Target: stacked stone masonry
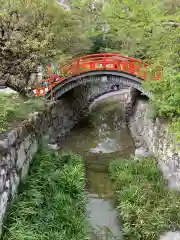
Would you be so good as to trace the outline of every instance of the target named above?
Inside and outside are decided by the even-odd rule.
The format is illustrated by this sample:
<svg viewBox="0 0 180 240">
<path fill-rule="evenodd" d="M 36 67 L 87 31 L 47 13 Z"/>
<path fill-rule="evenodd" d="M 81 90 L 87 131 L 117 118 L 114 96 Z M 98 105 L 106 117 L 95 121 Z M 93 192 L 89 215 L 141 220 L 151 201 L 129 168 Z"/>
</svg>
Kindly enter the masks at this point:
<svg viewBox="0 0 180 240">
<path fill-rule="evenodd" d="M 152 119 L 151 115 L 152 111 L 150 104 L 146 101 L 138 100 L 134 108 L 133 114 L 129 120 L 129 127 L 133 136 L 136 148 L 144 147 L 142 148 L 147 149 L 158 159 L 159 165 L 165 177 L 168 181 L 170 187 L 177 190 L 180 190 L 180 150 L 178 145 L 176 142 L 175 138 L 169 130 L 168 123 L 161 119 Z"/>
<path fill-rule="evenodd" d="M 102 83 L 101 84 L 97 78 L 97 82 L 96 86 L 86 84 L 73 89 L 61 97 L 61 99 L 53 103 L 48 103 L 45 111 L 40 113 L 34 113 L 29 120 L 22 123 L 17 127 L 11 131 L 5 134 L 0 134 L 0 234 L 1 236 L 3 223 L 6 217 L 6 214 L 12 200 L 16 197 L 19 184 L 23 181 L 27 174 L 34 155 L 37 152 L 39 144 L 44 137 L 48 136 L 53 139 L 57 138 L 61 140 L 70 133 L 75 124 L 79 122 L 81 118 L 85 116 L 89 109 L 90 103 L 99 96 L 111 91 L 111 88 L 113 81 L 106 84 Z M 131 100 L 132 102 L 130 91 L 127 91 L 126 97 L 122 97 L 122 105 L 129 111 L 132 105 Z"/>
<path fill-rule="evenodd" d="M 81 112 L 86 102 L 86 95 L 82 94 L 81 97 L 74 97 L 79 93 L 73 92 L 74 99 L 72 102 L 72 96 L 65 96 L 60 100 L 56 102 L 47 104 L 46 110 L 42 113 L 34 113 L 30 119 L 21 124 L 22 125 L 6 134 L 0 134 L 0 235 L 2 232 L 2 226 L 5 219 L 7 210 L 11 202 L 16 196 L 19 184 L 25 178 L 27 174 L 34 155 L 37 152 L 39 144 L 43 137 L 47 135 L 54 136 L 54 132 L 58 132 L 58 136 L 62 137 L 68 134 L 74 125 L 79 121 L 79 117 L 81 116 Z M 82 93 L 86 93 L 86 88 L 82 87 L 79 91 Z"/>
</svg>

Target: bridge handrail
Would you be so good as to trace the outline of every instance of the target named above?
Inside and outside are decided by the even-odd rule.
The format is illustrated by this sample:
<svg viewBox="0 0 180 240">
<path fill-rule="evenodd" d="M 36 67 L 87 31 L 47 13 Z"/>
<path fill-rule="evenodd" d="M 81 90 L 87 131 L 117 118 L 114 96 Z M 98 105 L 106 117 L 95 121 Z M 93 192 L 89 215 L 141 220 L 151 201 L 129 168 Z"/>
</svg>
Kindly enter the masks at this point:
<svg viewBox="0 0 180 240">
<path fill-rule="evenodd" d="M 129 61 L 138 62 L 146 65 L 150 65 L 145 63 L 144 62 L 135 58 L 130 57 L 126 56 L 123 56 L 119 54 L 113 53 L 100 53 L 98 54 L 92 54 L 76 58 L 70 59 L 72 60 L 67 61 L 67 63 L 69 62 L 73 62 L 74 60 L 83 59 L 81 60 L 92 58 L 103 57 L 101 58 L 108 57 L 114 57 L 112 56 L 118 57 L 124 59 L 131 60 Z"/>
<path fill-rule="evenodd" d="M 50 76 L 48 80 L 45 81 L 49 83 L 49 87 L 45 86 L 39 88 L 39 91 L 42 90 L 42 93 L 39 93 L 39 94 L 39 96 L 44 96 L 46 92 L 53 88 L 56 85 L 63 82 L 63 81 L 72 76 L 75 76 L 85 72 L 92 71 L 100 71 L 104 70 L 109 71 L 119 71 L 127 73 L 131 75 L 134 75 L 143 80 L 146 80 L 148 76 L 149 77 L 153 79 L 159 80 L 161 78 L 162 74 L 162 69 L 159 71 L 152 74 L 150 65 L 140 60 L 126 56 L 123 56 L 119 54 L 111 53 L 101 53 L 97 54 L 93 54 L 80 57 L 72 59 L 68 61 L 60 67 L 60 76 L 58 77 L 58 81 L 53 81 L 53 76 Z M 149 75 L 146 74 L 151 74 Z"/>
<path fill-rule="evenodd" d="M 70 76 L 72 73 L 70 73 L 72 69 L 73 73 L 74 73 L 77 74 L 82 72 L 83 71 L 79 68 L 83 66 L 83 63 L 85 67 L 90 66 L 94 66 L 94 64 L 110 64 L 116 61 L 118 63 L 120 63 L 127 64 L 127 63 L 136 65 L 136 67 L 141 67 L 141 69 L 145 69 L 150 68 L 150 65 L 134 58 L 129 57 L 125 56 L 121 56 L 120 54 L 108 53 L 99 53 L 101 54 L 96 54 L 88 55 L 70 60 L 68 61 L 60 67 L 60 71 L 63 76 L 66 77 Z M 91 71 L 92 71 L 93 67 L 92 68 L 88 70 Z M 95 66 L 93 70 L 97 70 Z M 144 79 L 145 80 L 143 76 L 142 79 Z"/>
<path fill-rule="evenodd" d="M 97 60 L 99 58 L 105 59 L 107 57 L 117 57 L 119 59 L 121 58 L 123 60 L 128 60 L 130 62 L 136 62 L 141 64 L 147 67 L 151 65 L 148 64 L 143 62 L 143 61 L 133 58 L 127 56 L 123 56 L 119 54 L 111 53 L 102 53 L 98 54 L 92 54 L 76 58 L 74 58 L 70 60 L 69 60 L 60 67 L 62 68 L 68 65 L 71 65 L 76 62 L 76 63 L 81 61 L 82 60 Z"/>
</svg>

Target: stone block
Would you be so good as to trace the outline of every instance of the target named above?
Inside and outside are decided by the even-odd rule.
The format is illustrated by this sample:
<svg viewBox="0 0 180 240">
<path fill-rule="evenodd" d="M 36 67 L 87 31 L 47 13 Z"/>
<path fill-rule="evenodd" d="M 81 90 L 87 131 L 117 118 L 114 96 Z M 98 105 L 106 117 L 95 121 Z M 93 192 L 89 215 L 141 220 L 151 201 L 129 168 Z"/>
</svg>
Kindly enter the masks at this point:
<svg viewBox="0 0 180 240">
<path fill-rule="evenodd" d="M 17 152 L 17 160 L 16 165 L 18 169 L 18 170 L 22 168 L 23 165 L 26 160 L 26 155 L 24 147 L 24 143 L 21 143 L 20 147 Z"/>
<path fill-rule="evenodd" d="M 10 187 L 10 180 L 8 179 L 6 179 L 5 184 L 5 189 L 9 189 Z"/>
<path fill-rule="evenodd" d="M 29 161 L 26 161 L 23 166 L 21 170 L 21 179 L 22 181 L 25 180 L 25 179 L 28 174 L 30 163 Z"/>
<path fill-rule="evenodd" d="M 28 151 L 28 158 L 31 163 L 31 159 L 32 160 L 35 153 L 37 152 L 38 148 L 38 141 L 36 140 L 34 140 L 30 147 Z"/>
<path fill-rule="evenodd" d="M 16 196 L 18 188 L 20 182 L 20 178 L 17 173 L 15 169 L 13 170 L 12 171 L 10 175 L 10 179 L 11 191 L 11 197 L 13 200 Z"/>
<path fill-rule="evenodd" d="M 24 149 L 27 150 L 28 150 L 31 144 L 32 140 L 32 135 L 30 134 L 24 141 Z"/>
<path fill-rule="evenodd" d="M 11 160 L 11 156 L 10 153 L 8 153 L 2 157 L 2 165 L 6 167 L 8 169 L 12 168 L 14 164 Z"/>
<path fill-rule="evenodd" d="M 17 129 L 19 143 L 21 143 L 29 134 L 25 124 L 24 124 L 18 128 L 18 131 Z"/>
<path fill-rule="evenodd" d="M 170 162 L 170 167 L 172 172 L 176 172 L 177 170 L 178 168 L 179 170 L 179 158 L 177 154 L 173 154 L 173 155 Z"/>
<path fill-rule="evenodd" d="M 41 126 L 42 121 L 41 116 L 38 116 L 35 123 L 35 130 L 39 129 Z"/>
<path fill-rule="evenodd" d="M 4 191 L 4 192 L 0 194 L 0 224 L 1 224 L 4 218 L 6 211 L 8 203 L 9 192 L 8 191 Z"/>
<path fill-rule="evenodd" d="M 63 124 L 63 117 L 59 117 L 58 119 L 58 123 L 59 125 Z"/>
<path fill-rule="evenodd" d="M 58 126 L 59 124 L 58 120 L 59 121 L 58 117 L 57 116 L 55 119 L 54 118 L 52 123 L 54 127 Z"/>
<path fill-rule="evenodd" d="M 10 152 L 11 160 L 13 164 L 14 165 L 16 161 L 17 157 L 17 152 L 15 147 L 11 147 Z"/>
<path fill-rule="evenodd" d="M 167 153 L 167 157 L 172 158 L 172 157 L 174 153 L 172 148 L 170 146 L 168 149 L 167 147 L 166 155 Z"/>
<path fill-rule="evenodd" d="M 0 171 L 0 192 L 1 192 L 5 189 L 5 185 L 7 176 L 7 172 L 6 169 L 1 168 Z"/>
<path fill-rule="evenodd" d="M 152 156 L 152 154 L 147 148 L 141 147 L 135 150 L 135 157 L 140 158 L 142 158 Z"/>
<path fill-rule="evenodd" d="M 66 125 L 66 127 L 69 123 L 69 119 L 70 119 L 69 115 L 65 115 L 63 118 L 63 125 Z"/>
<path fill-rule="evenodd" d="M 11 146 L 15 145 L 16 143 L 16 141 L 18 137 L 18 133 L 16 129 L 14 130 L 13 130 L 9 133 L 8 134 L 8 138 L 7 136 L 8 141 L 8 145 Z"/>
<path fill-rule="evenodd" d="M 0 151 L 1 155 L 3 155 L 9 152 L 10 146 L 9 148 L 8 141 L 5 140 L 1 141 L 0 139 Z"/>
</svg>

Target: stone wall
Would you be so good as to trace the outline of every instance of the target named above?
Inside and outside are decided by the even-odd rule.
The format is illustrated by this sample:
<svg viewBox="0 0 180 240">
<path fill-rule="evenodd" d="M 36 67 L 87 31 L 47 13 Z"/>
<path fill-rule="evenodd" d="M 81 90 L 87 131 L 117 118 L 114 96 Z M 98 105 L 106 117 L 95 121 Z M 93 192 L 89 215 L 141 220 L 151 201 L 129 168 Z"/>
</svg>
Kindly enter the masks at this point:
<svg viewBox="0 0 180 240">
<path fill-rule="evenodd" d="M 89 94 L 89 98 L 94 98 L 92 97 L 98 96 L 104 93 L 112 91 L 111 90 L 113 85 L 119 85 L 119 90 L 125 89 L 129 89 L 130 88 L 126 85 L 121 84 L 123 83 L 119 83 L 117 77 L 111 76 L 94 76 L 90 78 L 94 79 L 92 80 L 88 83 Z"/>
<path fill-rule="evenodd" d="M 112 104 L 113 102 L 114 101 L 118 101 L 122 109 L 125 114 L 126 119 L 124 120 L 128 121 L 129 117 L 132 113 L 134 99 L 135 95 L 134 96 L 133 92 L 131 88 L 126 88 L 119 90 L 114 92 L 114 91 L 104 94 L 99 97 L 94 99 L 94 100 L 90 105 L 89 109 L 90 111 L 105 99 L 107 98 L 111 99 Z"/>
<path fill-rule="evenodd" d="M 86 93 L 87 89 L 84 85 L 82 87 L 73 91 L 70 95 L 66 95 L 60 100 L 54 103 L 48 103 L 45 111 L 41 113 L 36 113 L 32 115 L 31 119 L 23 123 L 18 127 L 10 132 L 6 134 L 0 134 L 0 235 L 2 231 L 2 225 L 5 218 L 8 207 L 16 195 L 19 183 L 24 179 L 27 174 L 34 155 L 38 151 L 38 146 L 42 138 L 46 135 L 54 136 L 54 135 L 53 133 L 58 133 L 55 136 L 63 137 L 69 133 L 73 127 L 79 120 L 82 115 L 83 108 L 86 103 Z"/>
<path fill-rule="evenodd" d="M 122 107 L 125 111 L 127 120 L 132 113 L 132 107 L 134 104 L 136 98 L 139 94 L 139 91 L 126 85 L 120 84 L 118 82 L 116 77 L 112 76 L 106 77 L 108 76 L 100 76 L 102 77 L 97 76 L 93 76 L 93 81 L 92 81 L 74 89 L 72 92 L 74 91 L 79 94 L 83 95 L 84 110 L 84 114 L 88 113 L 88 109 L 90 105 L 94 105 L 94 103 L 99 102 L 99 99 L 104 98 L 102 97 L 109 94 L 116 95 L 116 92 L 118 92 L 118 100 Z M 114 85 L 119 85 L 119 89 L 113 90 L 112 91 L 112 86 L 116 86 Z M 83 94 L 81 89 L 83 86 L 84 87 Z M 68 95 L 69 96 L 71 96 L 71 90 Z M 79 89 L 79 93 L 77 90 L 75 89 Z M 70 97 L 73 99 L 74 97 L 75 96 Z M 78 96 L 76 95 L 75 99 Z"/>
<path fill-rule="evenodd" d="M 136 148 L 143 148 L 145 151 L 148 150 L 158 159 L 159 165 L 165 177 L 168 181 L 170 187 L 176 189 L 180 190 L 180 150 L 174 138 L 168 129 L 168 124 L 164 120 L 158 119 L 152 119 L 151 114 L 152 110 L 150 104 L 146 101 L 142 100 L 138 100 L 134 107 L 134 111 L 132 115 L 129 120 L 129 127 L 135 142 Z"/>
</svg>

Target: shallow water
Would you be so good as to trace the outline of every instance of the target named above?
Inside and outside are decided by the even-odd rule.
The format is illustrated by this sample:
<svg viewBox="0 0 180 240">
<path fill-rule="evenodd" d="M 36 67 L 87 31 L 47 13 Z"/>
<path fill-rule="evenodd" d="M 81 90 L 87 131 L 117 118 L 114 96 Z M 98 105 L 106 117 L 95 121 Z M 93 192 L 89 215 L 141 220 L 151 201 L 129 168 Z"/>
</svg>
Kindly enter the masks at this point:
<svg viewBox="0 0 180 240">
<path fill-rule="evenodd" d="M 87 118 L 85 119 L 74 128 L 71 135 L 67 137 L 65 141 L 61 145 L 61 149 L 64 151 L 69 151 L 81 155 L 85 162 L 86 169 L 87 185 L 86 184 L 89 200 L 87 206 L 87 213 L 92 229 L 91 240 L 104 240 L 121 239 L 121 229 L 122 225 L 120 221 L 115 207 L 115 203 L 113 185 L 109 178 L 108 169 L 109 162 L 121 156 L 125 158 L 130 157 L 134 152 L 134 145 L 129 131 L 125 123 L 122 110 L 117 98 L 115 102 L 113 101 L 106 100 L 102 103 L 94 108 Z"/>
</svg>

